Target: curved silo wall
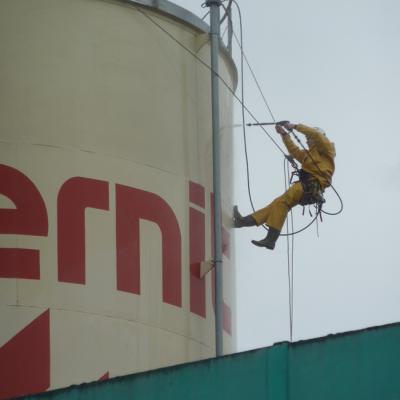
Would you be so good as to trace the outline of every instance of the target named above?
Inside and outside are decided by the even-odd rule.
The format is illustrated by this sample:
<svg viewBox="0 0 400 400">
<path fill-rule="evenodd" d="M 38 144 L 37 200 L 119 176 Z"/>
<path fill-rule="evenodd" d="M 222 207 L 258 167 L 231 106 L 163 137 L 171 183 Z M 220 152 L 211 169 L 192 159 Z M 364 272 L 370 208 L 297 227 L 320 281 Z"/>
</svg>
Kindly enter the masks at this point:
<svg viewBox="0 0 400 400">
<path fill-rule="evenodd" d="M 174 11 L 180 9 L 163 0 L 153 7 L 142 7 L 132 2 L 92 0 L 1 0 L 0 8 L 0 369 L 3 380 L 0 398 L 36 392 L 211 357 L 215 355 L 214 309 L 212 292 L 213 271 L 199 279 L 200 262 L 212 260 L 212 173 L 210 71 L 146 17 L 152 18 L 209 65 L 209 42 L 199 19 L 195 25 Z M 231 172 L 232 96 L 221 83 L 221 124 L 223 185 L 224 291 L 224 349 L 226 353 L 234 351 L 234 265 L 229 246 L 231 198 Z M 229 57 L 221 50 L 220 74 L 232 88 L 236 86 L 236 70 Z"/>
</svg>

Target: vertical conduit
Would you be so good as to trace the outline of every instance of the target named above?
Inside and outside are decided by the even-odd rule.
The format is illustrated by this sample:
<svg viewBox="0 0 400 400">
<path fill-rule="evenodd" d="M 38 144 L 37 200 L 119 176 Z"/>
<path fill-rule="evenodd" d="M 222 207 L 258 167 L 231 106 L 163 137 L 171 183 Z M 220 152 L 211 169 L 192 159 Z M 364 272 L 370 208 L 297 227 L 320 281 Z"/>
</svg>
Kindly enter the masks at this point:
<svg viewBox="0 0 400 400">
<path fill-rule="evenodd" d="M 221 0 L 206 0 L 206 6 L 210 7 L 210 26 L 211 48 L 211 85 L 212 107 L 212 126 L 213 148 L 213 180 L 214 202 L 214 236 L 215 260 L 214 260 L 216 279 L 215 286 L 215 325 L 216 347 L 216 357 L 223 356 L 223 319 L 222 282 L 222 253 L 221 198 L 221 182 L 220 159 L 220 130 L 219 107 L 219 53 L 220 31 L 220 12 Z"/>
</svg>

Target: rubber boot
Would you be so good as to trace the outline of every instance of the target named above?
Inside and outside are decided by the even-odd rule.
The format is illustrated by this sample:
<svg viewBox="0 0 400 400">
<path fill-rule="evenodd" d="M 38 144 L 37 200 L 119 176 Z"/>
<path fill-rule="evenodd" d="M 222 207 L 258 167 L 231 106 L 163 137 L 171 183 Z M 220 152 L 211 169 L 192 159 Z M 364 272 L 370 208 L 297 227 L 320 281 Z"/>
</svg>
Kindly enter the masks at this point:
<svg viewBox="0 0 400 400">
<path fill-rule="evenodd" d="M 235 228 L 248 227 L 257 225 L 255 220 L 251 215 L 245 216 L 244 217 L 239 213 L 238 208 L 239 207 L 235 206 L 233 208 L 233 224 Z"/>
<path fill-rule="evenodd" d="M 275 248 L 275 244 L 280 235 L 280 231 L 274 228 L 270 227 L 269 228 L 268 233 L 266 237 L 263 239 L 259 241 L 253 240 L 252 241 L 253 244 L 259 247 L 265 247 L 268 249 L 272 250 Z"/>
</svg>

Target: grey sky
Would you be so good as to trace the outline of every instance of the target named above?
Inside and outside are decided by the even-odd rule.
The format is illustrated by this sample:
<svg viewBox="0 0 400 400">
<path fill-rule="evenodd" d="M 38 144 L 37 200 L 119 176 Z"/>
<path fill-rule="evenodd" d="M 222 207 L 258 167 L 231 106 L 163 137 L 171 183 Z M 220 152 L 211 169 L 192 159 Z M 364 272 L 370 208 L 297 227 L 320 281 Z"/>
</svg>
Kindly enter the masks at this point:
<svg viewBox="0 0 400 400">
<path fill-rule="evenodd" d="M 295 237 L 294 290 L 294 340 L 400 321 L 400 262 L 397 254 L 400 193 L 400 161 L 398 116 L 400 85 L 400 26 L 398 22 L 400 3 L 396 0 L 350 0 L 334 2 L 282 0 L 278 2 L 261 0 L 238 0 L 243 16 L 244 50 L 255 72 L 277 120 L 284 119 L 322 127 L 337 148 L 336 171 L 333 182 L 344 200 L 344 213 L 335 217 L 326 216 L 319 226 L 319 239 L 315 227 Z M 240 350 L 269 345 L 289 338 L 286 239 L 280 238 L 274 253 L 254 247 L 249 240 L 264 237 L 263 228 L 248 228 L 236 232 L 238 344 Z M 252 192 L 256 208 L 260 208 L 282 192 L 284 188 L 282 156 L 261 130 L 253 128 L 247 130 Z M 242 213 L 251 212 L 247 192 L 241 129 L 235 129 L 235 199 Z M 271 120 L 247 69 L 245 69 L 246 103 L 259 120 Z M 206 11 L 197 0 L 173 0 L 201 17 Z M 329 192 L 327 210 L 336 211 L 339 204 L 333 193 Z M 295 211 L 295 227 L 302 227 L 310 220 Z M 239 25 L 235 9 L 234 28 L 239 36 Z M 240 123 L 240 109 L 236 105 L 235 122 Z M 239 49 L 234 47 L 235 59 L 239 68 Z M 279 140 L 273 130 L 268 130 Z"/>
</svg>

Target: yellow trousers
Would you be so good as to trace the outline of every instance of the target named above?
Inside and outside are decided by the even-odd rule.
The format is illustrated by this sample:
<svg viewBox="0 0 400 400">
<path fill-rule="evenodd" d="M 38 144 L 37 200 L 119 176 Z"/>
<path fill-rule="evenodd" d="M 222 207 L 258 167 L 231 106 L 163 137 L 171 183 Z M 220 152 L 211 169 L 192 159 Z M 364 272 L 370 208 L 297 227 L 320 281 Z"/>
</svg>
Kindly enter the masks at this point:
<svg viewBox="0 0 400 400">
<path fill-rule="evenodd" d="M 274 228 L 281 231 L 287 216 L 287 215 L 291 208 L 297 205 L 301 199 L 304 193 L 303 188 L 300 182 L 295 182 L 285 193 L 278 197 L 266 207 L 259 210 L 252 214 L 253 219 L 254 218 L 258 225 L 265 224 L 270 227 Z"/>
</svg>

